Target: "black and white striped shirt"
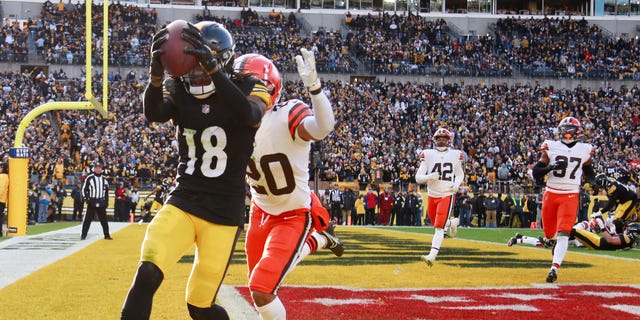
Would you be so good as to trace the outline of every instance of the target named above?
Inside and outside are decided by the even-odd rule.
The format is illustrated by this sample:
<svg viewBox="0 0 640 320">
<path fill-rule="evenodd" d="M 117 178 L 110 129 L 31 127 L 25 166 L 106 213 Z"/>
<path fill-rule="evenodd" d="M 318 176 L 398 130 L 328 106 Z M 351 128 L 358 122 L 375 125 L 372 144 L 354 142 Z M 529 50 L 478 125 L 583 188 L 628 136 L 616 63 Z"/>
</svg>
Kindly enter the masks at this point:
<svg viewBox="0 0 640 320">
<path fill-rule="evenodd" d="M 86 177 L 82 188 L 85 201 L 86 200 L 108 200 L 108 195 L 109 185 L 107 180 L 102 174 L 98 175 L 92 173 Z"/>
</svg>

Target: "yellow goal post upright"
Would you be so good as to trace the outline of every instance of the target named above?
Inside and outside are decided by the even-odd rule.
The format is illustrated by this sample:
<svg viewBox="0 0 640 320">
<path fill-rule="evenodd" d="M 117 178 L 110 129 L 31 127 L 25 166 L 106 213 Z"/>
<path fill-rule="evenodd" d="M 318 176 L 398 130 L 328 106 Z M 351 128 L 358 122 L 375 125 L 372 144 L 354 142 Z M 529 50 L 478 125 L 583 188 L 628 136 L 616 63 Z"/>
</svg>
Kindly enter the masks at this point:
<svg viewBox="0 0 640 320">
<path fill-rule="evenodd" d="M 7 236 L 26 236 L 28 204 L 28 192 L 29 182 L 28 169 L 31 150 L 23 144 L 25 130 L 36 117 L 46 112 L 54 110 L 96 110 L 105 118 L 108 114 L 108 93 L 107 89 L 108 71 L 108 1 L 104 0 L 103 5 L 103 29 L 102 94 L 102 103 L 93 96 L 92 83 L 93 78 L 92 61 L 92 9 L 93 1 L 85 1 L 85 29 L 86 59 L 85 63 L 86 77 L 85 101 L 73 102 L 58 101 L 54 102 L 48 102 L 33 109 L 21 120 L 17 129 L 13 146 L 9 153 L 9 174 L 10 188 L 8 198 Z"/>
</svg>

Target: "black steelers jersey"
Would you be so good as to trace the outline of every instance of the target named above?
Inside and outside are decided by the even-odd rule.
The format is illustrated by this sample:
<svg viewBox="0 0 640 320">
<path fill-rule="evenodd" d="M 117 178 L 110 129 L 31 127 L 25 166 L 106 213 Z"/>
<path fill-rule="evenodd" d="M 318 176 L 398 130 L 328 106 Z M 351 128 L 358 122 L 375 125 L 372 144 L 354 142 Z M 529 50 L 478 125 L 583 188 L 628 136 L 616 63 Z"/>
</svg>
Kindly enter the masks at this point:
<svg viewBox="0 0 640 320">
<path fill-rule="evenodd" d="M 160 203 L 164 203 L 169 187 L 169 186 L 164 183 L 163 183 L 157 187 L 159 188 L 155 194 L 155 198 L 154 199 L 155 201 Z"/>
<path fill-rule="evenodd" d="M 244 224 L 245 198 L 245 174 L 248 160 L 253 151 L 254 137 L 257 129 L 252 127 L 257 122 L 239 111 L 238 100 L 246 98 L 219 89 L 207 99 L 197 99 L 186 90 L 179 79 L 168 79 L 165 83 L 164 103 L 155 111 L 146 104 L 153 102 L 148 99 L 147 94 L 155 94 L 157 100 L 157 91 L 162 89 L 149 86 L 145 95 L 145 115 L 155 121 L 169 120 L 153 116 L 153 111 L 169 117 L 176 128 L 176 138 L 178 142 L 179 163 L 177 168 L 176 185 L 170 192 L 165 203 L 173 205 L 189 213 L 211 222 L 226 225 L 240 225 Z M 246 96 L 250 95 L 256 86 L 260 86 L 260 81 L 252 77 L 235 80 L 236 85 Z"/>
<path fill-rule="evenodd" d="M 621 244 L 617 245 L 607 243 L 605 239 L 601 237 L 600 244 L 600 249 L 605 250 L 618 250 L 632 248 L 636 247 L 636 234 L 626 231 L 619 235 L 620 240 Z"/>
<path fill-rule="evenodd" d="M 606 206 L 601 210 L 604 212 L 611 210 L 619 204 L 625 203 L 628 201 L 636 201 L 637 197 L 636 193 L 623 184 L 616 180 L 611 182 L 609 189 L 606 191 L 608 198 L 608 202 Z"/>
</svg>

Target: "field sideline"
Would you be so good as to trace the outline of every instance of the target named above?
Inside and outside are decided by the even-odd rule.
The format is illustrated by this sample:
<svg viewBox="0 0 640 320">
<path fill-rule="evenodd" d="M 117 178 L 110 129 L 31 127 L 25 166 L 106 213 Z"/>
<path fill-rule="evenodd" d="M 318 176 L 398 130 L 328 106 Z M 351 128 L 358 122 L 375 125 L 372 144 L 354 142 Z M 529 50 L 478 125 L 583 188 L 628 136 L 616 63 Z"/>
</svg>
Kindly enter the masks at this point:
<svg viewBox="0 0 640 320">
<path fill-rule="evenodd" d="M 568 253 L 556 284 L 543 283 L 552 257 L 548 249 L 520 246 L 506 247 L 506 240 L 517 231 L 539 236 L 542 231 L 525 229 L 461 229 L 457 238 L 445 239 L 442 250 L 434 267 L 429 269 L 418 257 L 428 251 L 433 228 L 377 227 L 338 227 L 337 232 L 347 245 L 344 257 L 337 258 L 328 250 L 322 250 L 310 256 L 289 275 L 279 293 L 287 308 L 290 319 L 485 319 L 489 317 L 504 319 L 577 318 L 590 319 L 601 311 L 615 318 L 640 319 L 640 279 L 636 276 L 640 267 L 640 251 L 598 252 L 577 248 Z M 95 242 L 87 244 L 79 240 L 78 226 L 59 231 L 47 245 L 58 243 L 76 251 L 0 289 L 0 301 L 6 302 L 0 310 L 0 319 L 118 319 L 121 305 L 136 268 L 140 245 L 146 225 L 120 224 L 122 229 L 114 233 L 114 241 L 100 240 L 98 224 L 93 224 L 90 236 Z M 193 252 L 188 252 L 168 275 L 155 297 L 152 319 L 185 319 L 189 316 L 183 303 L 184 287 L 190 270 Z M 219 296 L 235 319 L 255 319 L 256 315 L 248 301 L 243 236 Z M 12 250 L 21 250 L 25 256 L 41 256 L 53 251 L 33 247 L 7 246 L 0 242 L 0 259 Z M 26 237 L 46 239 L 48 234 Z M 604 303 L 613 298 L 617 303 Z M 583 303 L 588 304 L 585 308 L 578 308 Z"/>
</svg>

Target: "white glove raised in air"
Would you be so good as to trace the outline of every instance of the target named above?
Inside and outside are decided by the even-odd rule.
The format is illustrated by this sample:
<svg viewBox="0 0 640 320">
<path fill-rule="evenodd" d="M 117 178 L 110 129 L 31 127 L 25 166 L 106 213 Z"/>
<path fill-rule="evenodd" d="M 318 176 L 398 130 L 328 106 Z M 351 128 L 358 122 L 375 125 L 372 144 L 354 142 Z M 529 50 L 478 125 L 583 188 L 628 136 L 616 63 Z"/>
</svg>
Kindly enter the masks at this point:
<svg viewBox="0 0 640 320">
<path fill-rule="evenodd" d="M 313 94 L 317 94 L 321 87 L 321 83 L 318 78 L 316 68 L 314 53 L 304 48 L 300 48 L 301 55 L 296 55 L 295 59 L 297 64 L 298 73 L 302 81 L 309 91 Z"/>
<path fill-rule="evenodd" d="M 440 177 L 440 173 L 438 172 L 433 172 L 425 176 L 425 179 L 428 180 L 438 180 Z"/>
</svg>

